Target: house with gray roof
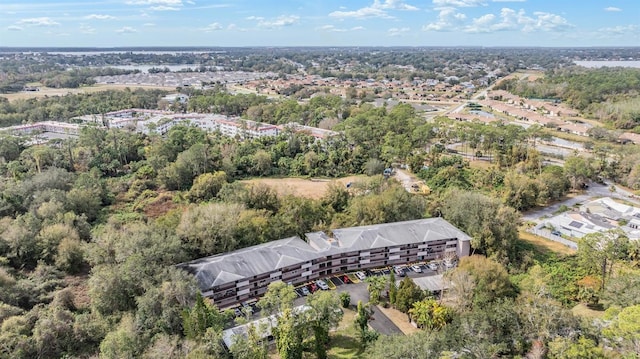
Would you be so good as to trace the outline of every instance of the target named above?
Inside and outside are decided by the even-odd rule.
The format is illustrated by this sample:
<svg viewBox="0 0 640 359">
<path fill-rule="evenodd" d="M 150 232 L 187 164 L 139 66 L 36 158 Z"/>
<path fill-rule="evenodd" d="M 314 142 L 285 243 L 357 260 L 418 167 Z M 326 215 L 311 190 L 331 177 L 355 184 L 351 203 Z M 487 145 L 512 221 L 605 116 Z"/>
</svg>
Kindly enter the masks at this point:
<svg viewBox="0 0 640 359">
<path fill-rule="evenodd" d="M 468 256 L 470 251 L 470 237 L 440 217 L 418 220 L 336 229 L 330 234 L 323 232 L 306 233 L 304 240 L 296 236 L 199 259 L 178 265 L 194 275 L 204 296 L 211 298 L 222 309 L 249 299 L 258 297 L 264 294 L 269 284 L 276 281 L 281 281 L 295 285 L 315 279 L 358 270 L 404 264 L 435 259 L 447 256 Z"/>
</svg>

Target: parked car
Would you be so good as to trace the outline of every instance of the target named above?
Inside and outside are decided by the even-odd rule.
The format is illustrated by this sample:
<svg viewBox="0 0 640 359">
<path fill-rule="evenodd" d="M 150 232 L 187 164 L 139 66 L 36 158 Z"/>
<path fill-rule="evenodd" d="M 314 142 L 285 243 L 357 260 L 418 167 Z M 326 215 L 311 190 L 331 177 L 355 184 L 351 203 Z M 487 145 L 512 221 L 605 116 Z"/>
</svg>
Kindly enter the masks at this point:
<svg viewBox="0 0 640 359">
<path fill-rule="evenodd" d="M 239 317 L 243 315 L 243 314 L 240 308 L 234 308 L 234 313 L 236 317 Z"/>
<path fill-rule="evenodd" d="M 316 283 L 319 288 L 323 290 L 329 290 L 329 285 L 328 287 L 327 283 L 322 280 L 317 280 Z"/>
<path fill-rule="evenodd" d="M 445 268 L 450 269 L 455 267 L 457 263 L 454 261 L 445 261 L 444 264 Z"/>
<path fill-rule="evenodd" d="M 366 278 L 366 276 L 364 272 L 360 271 L 359 271 L 355 273 L 355 276 L 360 280 L 365 280 Z"/>
<path fill-rule="evenodd" d="M 404 268 L 402 268 L 398 266 L 394 266 L 393 270 L 396 275 L 401 277 L 405 276 Z"/>
<path fill-rule="evenodd" d="M 437 271 L 439 269 L 439 265 L 438 262 L 431 262 L 427 265 L 429 269 L 433 271 Z"/>
<path fill-rule="evenodd" d="M 309 290 L 306 286 L 304 286 L 300 288 L 302 295 L 307 296 L 311 294 Z"/>
<path fill-rule="evenodd" d="M 558 231 L 557 230 L 553 230 L 552 232 L 551 230 L 551 234 L 557 236 L 561 236 L 561 233 Z"/>
<path fill-rule="evenodd" d="M 412 265 L 411 268 L 414 272 L 418 273 L 422 273 L 422 268 L 418 265 Z"/>
</svg>

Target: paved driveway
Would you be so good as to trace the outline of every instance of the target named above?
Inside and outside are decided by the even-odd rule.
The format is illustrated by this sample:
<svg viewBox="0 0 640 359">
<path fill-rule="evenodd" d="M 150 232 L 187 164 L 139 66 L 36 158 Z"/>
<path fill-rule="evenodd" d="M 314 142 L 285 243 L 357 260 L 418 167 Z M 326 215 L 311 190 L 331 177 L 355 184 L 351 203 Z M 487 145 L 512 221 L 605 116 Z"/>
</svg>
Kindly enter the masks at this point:
<svg viewBox="0 0 640 359">
<path fill-rule="evenodd" d="M 381 311 L 374 307 L 374 313 L 370 322 L 370 326 L 379 333 L 384 335 L 403 334 L 401 330 L 383 313 Z M 369 294 L 367 288 L 367 284 L 361 281 L 360 283 L 344 284 L 337 287 L 336 291 L 338 294 L 342 292 L 349 292 L 351 299 L 351 306 L 355 307 L 359 300 L 366 304 L 369 300 Z M 295 306 L 302 305 L 306 303 L 306 297 L 296 298 L 294 304 Z"/>
</svg>

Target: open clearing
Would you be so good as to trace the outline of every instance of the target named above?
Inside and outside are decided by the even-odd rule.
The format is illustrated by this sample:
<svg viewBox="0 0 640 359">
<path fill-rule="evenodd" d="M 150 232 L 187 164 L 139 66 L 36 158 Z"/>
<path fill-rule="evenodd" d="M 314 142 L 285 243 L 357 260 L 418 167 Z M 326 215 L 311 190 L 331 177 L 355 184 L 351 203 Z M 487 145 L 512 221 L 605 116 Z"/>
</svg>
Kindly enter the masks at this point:
<svg viewBox="0 0 640 359">
<path fill-rule="evenodd" d="M 350 176 L 336 179 L 315 179 L 293 178 L 257 178 L 248 180 L 239 181 L 246 184 L 263 184 L 272 188 L 280 195 L 291 195 L 315 199 L 319 199 L 325 194 L 330 183 L 335 182 L 339 183 L 344 186 L 349 182 L 354 182 L 365 177 L 366 176 Z"/>
<path fill-rule="evenodd" d="M 4 94 L 0 94 L 0 96 L 6 98 L 10 101 L 14 101 L 20 99 L 40 98 L 44 97 L 63 96 L 68 94 L 89 93 L 110 90 L 123 90 L 127 88 L 134 90 L 138 88 L 147 89 L 157 89 L 171 91 L 176 91 L 175 87 L 152 86 L 142 85 L 109 84 L 108 84 L 98 84 L 94 85 L 77 88 L 59 88 L 39 87 L 40 91 L 34 91 Z"/>
<path fill-rule="evenodd" d="M 528 232 L 524 231 L 519 231 L 519 239 L 523 240 L 532 244 L 539 249 L 544 250 L 549 250 L 553 252 L 565 255 L 571 255 L 576 253 L 576 251 L 560 243 L 549 240 L 545 238 L 540 237 Z"/>
<path fill-rule="evenodd" d="M 591 309 L 587 305 L 583 304 L 579 304 L 572 308 L 571 310 L 573 314 L 579 317 L 584 318 L 595 319 L 599 319 L 603 317 L 605 311 Z"/>
</svg>

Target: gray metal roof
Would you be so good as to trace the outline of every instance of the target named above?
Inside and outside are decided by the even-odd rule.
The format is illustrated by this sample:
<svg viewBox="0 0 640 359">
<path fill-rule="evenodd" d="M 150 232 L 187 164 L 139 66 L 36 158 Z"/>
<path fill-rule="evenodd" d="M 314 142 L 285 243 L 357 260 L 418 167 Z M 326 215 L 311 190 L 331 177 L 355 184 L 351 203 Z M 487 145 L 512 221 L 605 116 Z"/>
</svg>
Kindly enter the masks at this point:
<svg viewBox="0 0 640 359">
<path fill-rule="evenodd" d="M 335 254 L 408 244 L 449 239 L 457 239 L 461 241 L 469 241 L 470 237 L 440 217 L 416 220 L 347 228 L 333 230 L 333 237 L 329 237 L 325 232 L 315 232 L 306 234 L 308 243 L 298 237 L 293 237 L 274 241 L 226 253 L 202 258 L 178 265 L 195 276 L 201 290 L 205 291 L 217 286 L 277 270 L 282 268 Z"/>
<path fill-rule="evenodd" d="M 450 239 L 470 240 L 470 237 L 440 217 L 416 220 L 338 229 L 333 230 L 333 238 L 328 237 L 324 232 L 307 233 L 307 238 L 311 246 L 321 251 L 326 255 L 371 249 L 388 247 L 407 244 Z"/>
<path fill-rule="evenodd" d="M 200 288 L 206 290 L 216 286 L 270 272 L 274 270 L 317 258 L 319 254 L 304 241 L 298 237 L 290 237 L 230 252 L 202 258 L 178 265 L 178 267 L 184 268 L 195 276 Z"/>
</svg>

